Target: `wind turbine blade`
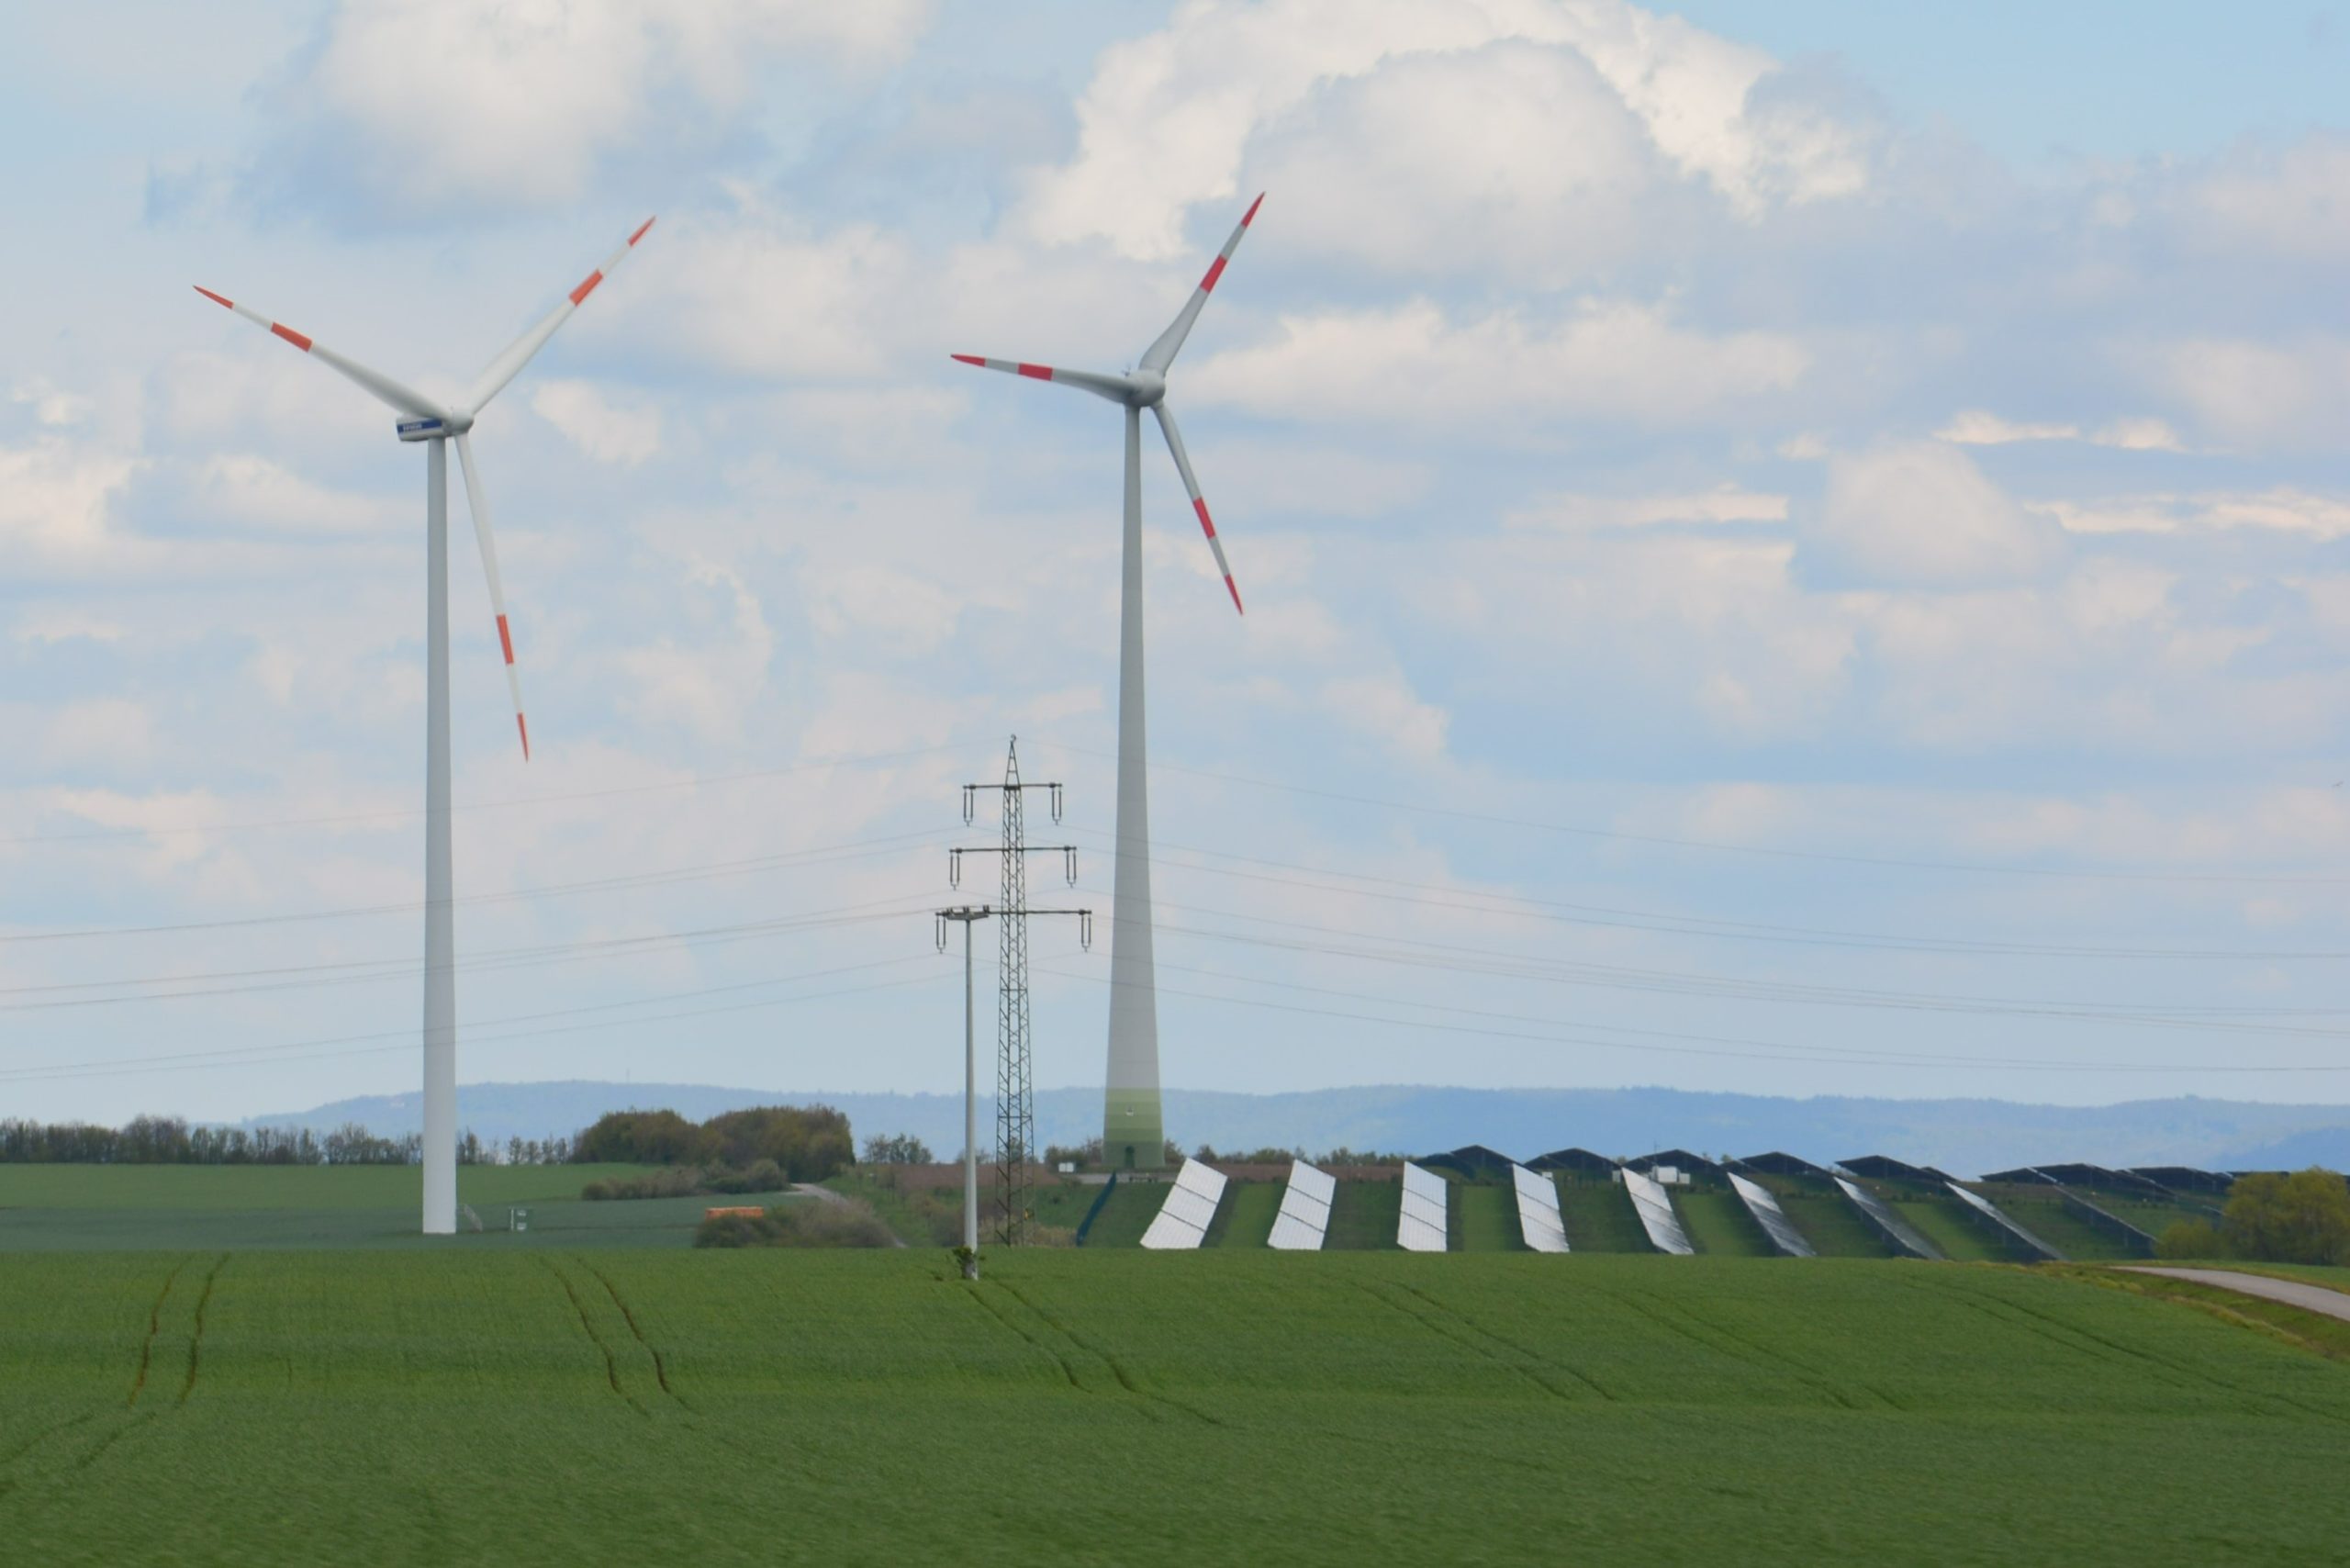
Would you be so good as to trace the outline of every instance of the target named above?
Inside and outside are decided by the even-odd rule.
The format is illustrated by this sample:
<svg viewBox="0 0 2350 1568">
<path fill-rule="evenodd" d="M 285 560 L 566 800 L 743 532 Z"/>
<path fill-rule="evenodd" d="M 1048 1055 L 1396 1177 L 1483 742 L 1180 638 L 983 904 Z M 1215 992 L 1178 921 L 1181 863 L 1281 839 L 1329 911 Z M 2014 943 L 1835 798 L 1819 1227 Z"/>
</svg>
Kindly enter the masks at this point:
<svg viewBox="0 0 2350 1568">
<path fill-rule="evenodd" d="M 1245 614 L 1233 575 L 1172 414 L 1163 400 L 1152 407 L 1187 492 L 1237 610 Z"/>
<path fill-rule="evenodd" d="M 468 389 L 465 406 L 470 412 L 477 412 L 511 381 L 603 280 L 618 267 L 655 221 L 650 217 L 608 259 L 537 322 L 491 361 Z"/>
<path fill-rule="evenodd" d="M 494 613 L 525 760 L 530 758 L 530 744 L 509 620 L 503 598 L 489 509 L 470 447 L 469 434 L 459 433 L 455 441 L 469 510 L 471 513 Z"/>
<path fill-rule="evenodd" d="M 1122 404 L 1127 401 L 1133 389 L 1131 382 L 1123 376 L 1058 368 L 1036 364 L 956 353 L 949 356 L 958 363 L 1049 382 L 1074 386 Z"/>
<path fill-rule="evenodd" d="M 252 308 L 196 285 L 196 291 L 333 368 L 395 409 L 413 417 L 447 420 L 447 410 L 395 380 L 331 350 L 309 337 Z"/>
<path fill-rule="evenodd" d="M 1265 196 L 1260 193 L 1242 218 L 1178 316 L 1145 353 L 1140 363 L 1142 368 L 1164 374 L 1174 361 L 1206 301 L 1251 223 Z"/>
</svg>

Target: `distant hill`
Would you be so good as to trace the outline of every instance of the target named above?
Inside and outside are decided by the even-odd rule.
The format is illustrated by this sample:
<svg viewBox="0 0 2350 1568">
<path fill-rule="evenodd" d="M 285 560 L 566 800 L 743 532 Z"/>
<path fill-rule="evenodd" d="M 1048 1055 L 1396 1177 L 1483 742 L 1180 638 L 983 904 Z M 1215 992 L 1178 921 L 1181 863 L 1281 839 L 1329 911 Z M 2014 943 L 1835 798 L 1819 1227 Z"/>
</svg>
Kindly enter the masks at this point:
<svg viewBox="0 0 2350 1568">
<path fill-rule="evenodd" d="M 2114 1165 L 2182 1163 L 2231 1170 L 2350 1164 L 2350 1105 L 2298 1106 L 2187 1098 L 2076 1108 L 1990 1100 L 1790 1099 L 1667 1090 L 1500 1090 L 1375 1085 L 1262 1095 L 1170 1089 L 1167 1093 L 1167 1126 L 1185 1147 L 1333 1148 L 1425 1153 L 1479 1141 L 1520 1158 L 1573 1145 L 1623 1157 L 1668 1147 L 1743 1155 L 1781 1148 L 1822 1161 L 1879 1152 L 1968 1174 L 2033 1162 L 2080 1160 Z M 696 1119 L 752 1104 L 824 1103 L 846 1113 L 857 1135 L 912 1133 L 946 1157 L 962 1146 L 959 1095 L 769 1091 L 689 1084 L 575 1081 L 473 1084 L 459 1089 L 460 1122 L 490 1141 L 572 1133 L 611 1109 L 668 1107 Z M 420 1128 L 420 1098 L 414 1093 L 344 1100 L 306 1111 L 257 1116 L 244 1125 L 326 1128 L 354 1121 L 379 1134 L 399 1135 Z M 1042 1142 L 1075 1144 L 1100 1131 L 1100 1091 L 1062 1088 L 1037 1093 L 1037 1128 Z M 983 1137 L 992 1124 L 992 1103 L 981 1103 Z"/>
</svg>

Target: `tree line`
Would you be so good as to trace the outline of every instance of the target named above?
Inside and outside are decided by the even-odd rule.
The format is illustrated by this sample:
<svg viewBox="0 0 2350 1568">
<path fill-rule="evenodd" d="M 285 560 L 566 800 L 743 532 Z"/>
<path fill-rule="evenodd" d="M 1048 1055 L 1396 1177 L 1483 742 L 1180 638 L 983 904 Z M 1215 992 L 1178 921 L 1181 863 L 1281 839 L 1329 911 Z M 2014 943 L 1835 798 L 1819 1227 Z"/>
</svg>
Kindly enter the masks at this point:
<svg viewBox="0 0 2350 1568">
<path fill-rule="evenodd" d="M 669 1109 L 609 1113 L 579 1134 L 573 1143 L 572 1159 L 584 1163 L 624 1163 L 699 1168 L 711 1171 L 745 1170 L 763 1159 L 774 1162 L 791 1182 L 819 1182 L 855 1163 L 856 1153 L 847 1116 L 830 1107 L 771 1106 L 731 1111 L 698 1124 Z"/>
<path fill-rule="evenodd" d="M 2295 1173 L 2262 1172 L 2240 1176 L 2231 1186 L 2223 1215 L 2217 1225 L 2194 1220 L 2171 1225 L 2156 1241 L 2158 1256 L 2182 1260 L 2239 1259 L 2246 1260 L 2350 1266 L 2350 1186 L 2339 1173 L 2313 1167 Z"/>
<path fill-rule="evenodd" d="M 191 1124 L 181 1117 L 138 1116 L 119 1128 L 87 1123 L 45 1123 L 21 1118 L 0 1119 L 0 1163 L 172 1164 L 209 1165 L 403 1165 L 421 1162 L 421 1134 L 383 1137 L 352 1122 L 321 1135 L 308 1128 L 227 1127 Z M 509 1138 L 501 1145 L 466 1129 L 458 1138 L 457 1158 L 464 1164 L 560 1164 L 574 1159 L 574 1138 L 552 1136 L 543 1139 Z"/>
</svg>

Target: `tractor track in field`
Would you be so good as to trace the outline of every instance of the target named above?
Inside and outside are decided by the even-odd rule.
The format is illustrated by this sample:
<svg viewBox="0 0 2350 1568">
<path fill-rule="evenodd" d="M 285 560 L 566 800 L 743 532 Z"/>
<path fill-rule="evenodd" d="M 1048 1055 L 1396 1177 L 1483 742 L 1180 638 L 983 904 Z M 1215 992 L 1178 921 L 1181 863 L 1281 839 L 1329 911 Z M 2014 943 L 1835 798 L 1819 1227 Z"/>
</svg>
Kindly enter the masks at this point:
<svg viewBox="0 0 2350 1568">
<path fill-rule="evenodd" d="M 2069 1346 L 2080 1353 L 2095 1355 L 2121 1367 L 2139 1364 L 2171 1374 L 2166 1380 L 2175 1386 L 2205 1388 L 2241 1398 L 2266 1400 L 2333 1423 L 2350 1425 L 2350 1418 L 2320 1406 L 2309 1405 L 2287 1395 L 2253 1391 L 2213 1375 L 2200 1368 L 2116 1342 L 2024 1304 L 1961 1287 L 1959 1294 L 1983 1305 L 1996 1301 L 2030 1323 L 2021 1325 L 2060 1345 L 2068 1343 L 2048 1329 L 2053 1328 L 2100 1348 L 2098 1351 L 2080 1351 L 2078 1346 Z"/>
<path fill-rule="evenodd" d="M 1070 1387 L 1078 1392 L 1090 1394 L 1094 1392 L 1084 1385 L 1068 1357 L 1045 1340 L 1023 1328 L 1007 1315 L 989 1301 L 983 1292 L 973 1291 L 965 1293 L 973 1303 L 1021 1339 L 1044 1353 L 1055 1361 Z"/>
<path fill-rule="evenodd" d="M 1684 1306 L 1659 1296 L 1625 1294 L 1603 1290 L 1597 1292 L 1658 1327 L 1767 1374 L 1787 1378 L 1820 1394 L 1841 1408 L 1853 1411 L 1862 1407 L 1843 1388 L 1810 1368 L 1769 1347 L 1760 1345 L 1688 1311 Z M 1898 1408 L 1895 1402 L 1872 1388 L 1871 1394 L 1889 1406 Z"/>
<path fill-rule="evenodd" d="M 1225 1422 L 1191 1405 L 1153 1389 L 1136 1380 L 1122 1361 L 1107 1350 L 1092 1343 L 1013 1286 L 1007 1283 L 1002 1288 L 1030 1312 L 1075 1346 L 1106 1364 L 1123 1389 L 1138 1399 L 1165 1406 L 1198 1421 L 1214 1427 L 1223 1427 Z"/>
<path fill-rule="evenodd" d="M 583 1332 L 602 1358 L 609 1385 L 613 1394 L 624 1400 L 642 1416 L 650 1417 L 650 1414 L 639 1401 L 624 1388 L 618 1375 L 617 1361 L 610 1348 L 597 1331 L 584 1303 L 571 1282 L 552 1260 L 542 1257 L 541 1260 L 556 1280 L 573 1308 Z"/>
<path fill-rule="evenodd" d="M 662 1393 L 690 1414 L 694 1408 L 671 1386 L 662 1352 L 645 1336 L 632 1309 L 605 1274 L 582 1256 L 573 1260 L 603 1287 L 636 1340 L 652 1361 L 657 1383 Z"/>
<path fill-rule="evenodd" d="M 207 1310 L 217 1278 L 230 1259 L 231 1253 L 223 1252 L 206 1275 L 194 1315 L 194 1327 L 190 1340 L 186 1375 L 177 1404 L 185 1405 L 196 1388 Z"/>
<path fill-rule="evenodd" d="M 1558 1371 L 1540 1358 L 1485 1330 L 1456 1312 L 1409 1286 L 1398 1287 L 1430 1310 L 1423 1312 L 1369 1284 L 1357 1285 L 1374 1300 L 1455 1346 L 1535 1385 L 1551 1397 L 1565 1403 L 1580 1404 L 1578 1397 L 1542 1374 L 1537 1368 Z M 1605 1400 L 1614 1397 L 1575 1373 L 1568 1372 Z M 1506 1346 L 1517 1359 L 1496 1352 L 1485 1339 Z"/>
<path fill-rule="evenodd" d="M 126 1408 L 135 1408 L 143 1391 L 150 1371 L 155 1340 L 160 1333 L 160 1315 L 179 1275 L 191 1260 L 185 1256 L 173 1267 L 156 1298 L 151 1305 L 149 1327 L 141 1345 L 137 1372 L 126 1402 Z"/>
<path fill-rule="evenodd" d="M 1861 1408 L 1830 1376 L 1785 1351 L 1750 1337 L 1695 1312 L 1684 1303 L 1674 1303 L 1672 1307 L 1682 1318 L 1742 1350 L 1751 1364 L 1774 1368 L 1823 1393 L 1847 1409 Z M 1899 1410 L 1907 1408 L 1902 1402 L 1873 1385 L 1855 1380 L 1855 1384 L 1888 1408 Z M 1661 1305 L 1662 1298 L 1647 1298 Z"/>
</svg>

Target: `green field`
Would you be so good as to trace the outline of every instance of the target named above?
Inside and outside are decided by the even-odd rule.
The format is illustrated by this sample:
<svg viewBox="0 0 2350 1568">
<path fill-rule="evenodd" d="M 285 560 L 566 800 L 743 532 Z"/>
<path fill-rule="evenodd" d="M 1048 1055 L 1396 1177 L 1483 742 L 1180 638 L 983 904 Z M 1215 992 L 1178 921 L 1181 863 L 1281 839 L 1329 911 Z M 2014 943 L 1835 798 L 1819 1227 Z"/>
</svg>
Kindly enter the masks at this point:
<svg viewBox="0 0 2350 1568">
<path fill-rule="evenodd" d="M 1629 1198 L 1622 1185 L 1612 1182 L 1559 1182 L 1561 1219 L 1572 1252 L 1627 1253 L 1653 1252 Z"/>
<path fill-rule="evenodd" d="M 1879 1188 L 1896 1213 L 1938 1249 L 1945 1258 L 1954 1261 L 1982 1261 L 2014 1260 L 2015 1251 L 1964 1210 L 1955 1197 L 1906 1195 L 1890 1189 Z"/>
<path fill-rule="evenodd" d="M 1229 1182 L 1215 1217 L 1204 1239 L 1203 1246 L 1261 1249 L 1266 1247 L 1286 1188 L 1281 1182 Z"/>
<path fill-rule="evenodd" d="M 1326 1250 L 1399 1251 L 1396 1238 L 1400 1220 L 1402 1188 L 1398 1182 L 1341 1182 L 1337 1184 L 1325 1244 Z"/>
<path fill-rule="evenodd" d="M 1692 1188 L 1674 1190 L 1671 1198 L 1687 1236 L 1699 1253 L 1740 1257 L 1772 1257 L 1777 1255 L 1767 1237 L 1734 1192 L 1725 1188 Z"/>
<path fill-rule="evenodd" d="M 1620 1555 L 1663 1562 L 2191 1564 L 2335 1562 L 2350 1519 L 2339 1463 L 2350 1368 L 2199 1309 L 2031 1270 L 1837 1260 L 1781 1268 L 1726 1258 L 1298 1255 L 1231 1249 L 1177 1256 L 1086 1249 L 1002 1256 L 972 1288 L 939 1252 L 158 1252 L 0 1257 L 0 1540 L 24 1563 L 874 1562 L 1110 1561 L 1540 1562 Z M 2199 1480 L 2189 1515 L 2158 1505 L 2186 1474 Z"/>
<path fill-rule="evenodd" d="M 1526 1251 L 1513 1188 L 1489 1184 L 1453 1183 L 1448 1217 L 1449 1244 L 1451 1250 L 1475 1252 Z"/>
<path fill-rule="evenodd" d="M 421 1180 L 415 1166 L 263 1167 L 0 1165 L 0 1250 L 410 1248 L 509 1249 L 517 1247 L 687 1247 L 707 1205 L 773 1201 L 773 1195 L 745 1199 L 710 1197 L 588 1203 L 577 1198 L 582 1185 L 599 1178 L 643 1174 L 649 1168 L 609 1165 L 459 1167 L 459 1199 L 475 1209 L 486 1231 L 431 1239 L 418 1235 Z M 530 1209 L 529 1233 L 509 1234 L 509 1208 Z"/>
</svg>

